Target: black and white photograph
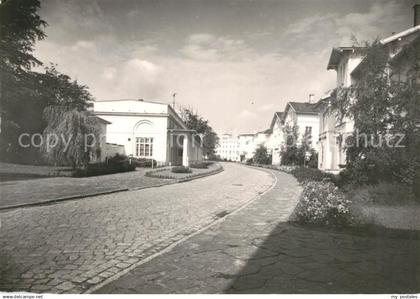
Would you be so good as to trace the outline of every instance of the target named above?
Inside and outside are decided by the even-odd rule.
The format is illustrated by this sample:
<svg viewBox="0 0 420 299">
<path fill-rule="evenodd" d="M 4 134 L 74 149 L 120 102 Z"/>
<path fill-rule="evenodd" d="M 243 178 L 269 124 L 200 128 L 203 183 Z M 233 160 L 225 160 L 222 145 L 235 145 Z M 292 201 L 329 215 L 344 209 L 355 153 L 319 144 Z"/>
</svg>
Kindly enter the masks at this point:
<svg viewBox="0 0 420 299">
<path fill-rule="evenodd" d="M 197 298 L 209 295 L 275 295 L 280 298 L 323 298 L 327 296 L 396 299 L 414 299 L 420 297 L 420 0 L 0 0 L 0 299 L 28 299 L 84 297 L 101 298 L 147 297 L 156 294 L 190 294 Z"/>
</svg>

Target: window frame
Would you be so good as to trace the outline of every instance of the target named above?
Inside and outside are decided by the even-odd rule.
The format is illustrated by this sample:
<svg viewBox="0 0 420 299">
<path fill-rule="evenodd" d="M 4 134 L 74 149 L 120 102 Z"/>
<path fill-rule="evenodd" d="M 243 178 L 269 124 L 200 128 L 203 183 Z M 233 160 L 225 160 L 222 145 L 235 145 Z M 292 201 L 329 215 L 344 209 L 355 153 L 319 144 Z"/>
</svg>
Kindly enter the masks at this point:
<svg viewBox="0 0 420 299">
<path fill-rule="evenodd" d="M 136 137 L 135 142 L 135 151 L 136 157 L 143 158 L 152 158 L 153 156 L 153 148 L 154 138 L 152 137 Z"/>
</svg>

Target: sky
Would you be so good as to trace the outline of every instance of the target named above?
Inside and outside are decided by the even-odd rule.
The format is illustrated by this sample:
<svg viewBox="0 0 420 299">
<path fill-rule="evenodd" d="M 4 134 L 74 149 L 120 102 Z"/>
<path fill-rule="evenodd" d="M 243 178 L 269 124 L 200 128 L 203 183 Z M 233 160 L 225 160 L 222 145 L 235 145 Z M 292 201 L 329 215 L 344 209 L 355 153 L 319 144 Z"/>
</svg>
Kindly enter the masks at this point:
<svg viewBox="0 0 420 299">
<path fill-rule="evenodd" d="M 47 38 L 36 45 L 35 56 L 47 65 L 51 62 L 57 65 L 58 70 L 86 85 L 97 101 L 115 99 L 141 99 L 172 103 L 172 94 L 176 93 L 176 106 L 191 108 L 207 119 L 218 133 L 254 133 L 269 127 L 274 112 L 283 111 L 288 101 L 306 102 L 311 92 L 318 99 L 335 86 L 335 72 L 325 70 L 332 47 L 353 45 L 355 41 L 362 42 L 382 38 L 411 27 L 413 22 L 413 0 L 201 0 L 41 0 L 40 16 L 50 25 L 46 28 Z"/>
</svg>

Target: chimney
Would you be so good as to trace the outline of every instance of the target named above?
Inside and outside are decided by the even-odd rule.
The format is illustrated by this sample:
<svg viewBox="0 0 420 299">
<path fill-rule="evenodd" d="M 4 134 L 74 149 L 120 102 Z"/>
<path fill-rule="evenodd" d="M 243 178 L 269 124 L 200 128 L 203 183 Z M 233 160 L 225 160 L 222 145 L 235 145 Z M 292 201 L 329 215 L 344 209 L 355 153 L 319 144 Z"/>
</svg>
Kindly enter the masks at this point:
<svg viewBox="0 0 420 299">
<path fill-rule="evenodd" d="M 417 4 L 413 6 L 414 12 L 414 27 L 420 25 L 420 4 Z"/>
<path fill-rule="evenodd" d="M 314 100 L 315 94 L 311 93 L 310 95 L 309 93 L 309 103 L 314 103 Z"/>
</svg>

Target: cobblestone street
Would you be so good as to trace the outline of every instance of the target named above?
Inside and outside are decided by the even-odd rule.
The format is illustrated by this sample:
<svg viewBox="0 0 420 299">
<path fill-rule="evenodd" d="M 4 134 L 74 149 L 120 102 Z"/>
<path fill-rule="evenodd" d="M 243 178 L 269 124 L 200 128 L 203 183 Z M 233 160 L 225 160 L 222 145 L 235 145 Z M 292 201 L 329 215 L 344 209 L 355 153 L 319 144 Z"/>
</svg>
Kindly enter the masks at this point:
<svg viewBox="0 0 420 299">
<path fill-rule="evenodd" d="M 146 257 L 231 212 L 261 194 L 272 186 L 273 178 L 269 173 L 235 164 L 224 163 L 225 171 L 219 174 L 190 182 L 142 190 L 119 193 L 45 206 L 18 209 L 0 213 L 0 291 L 16 291 L 81 293 L 126 269 Z"/>
<path fill-rule="evenodd" d="M 180 244 L 170 251 L 134 269 L 117 280 L 103 287 L 97 293 L 279 293 L 420 293 L 420 234 L 412 232 L 391 231 L 374 228 L 367 230 L 349 230 L 341 231 L 292 225 L 286 222 L 296 203 L 300 189 L 295 179 L 289 175 L 281 172 L 273 172 L 277 178 L 277 184 L 273 189 L 243 209 L 228 217 L 222 222 Z"/>
</svg>

